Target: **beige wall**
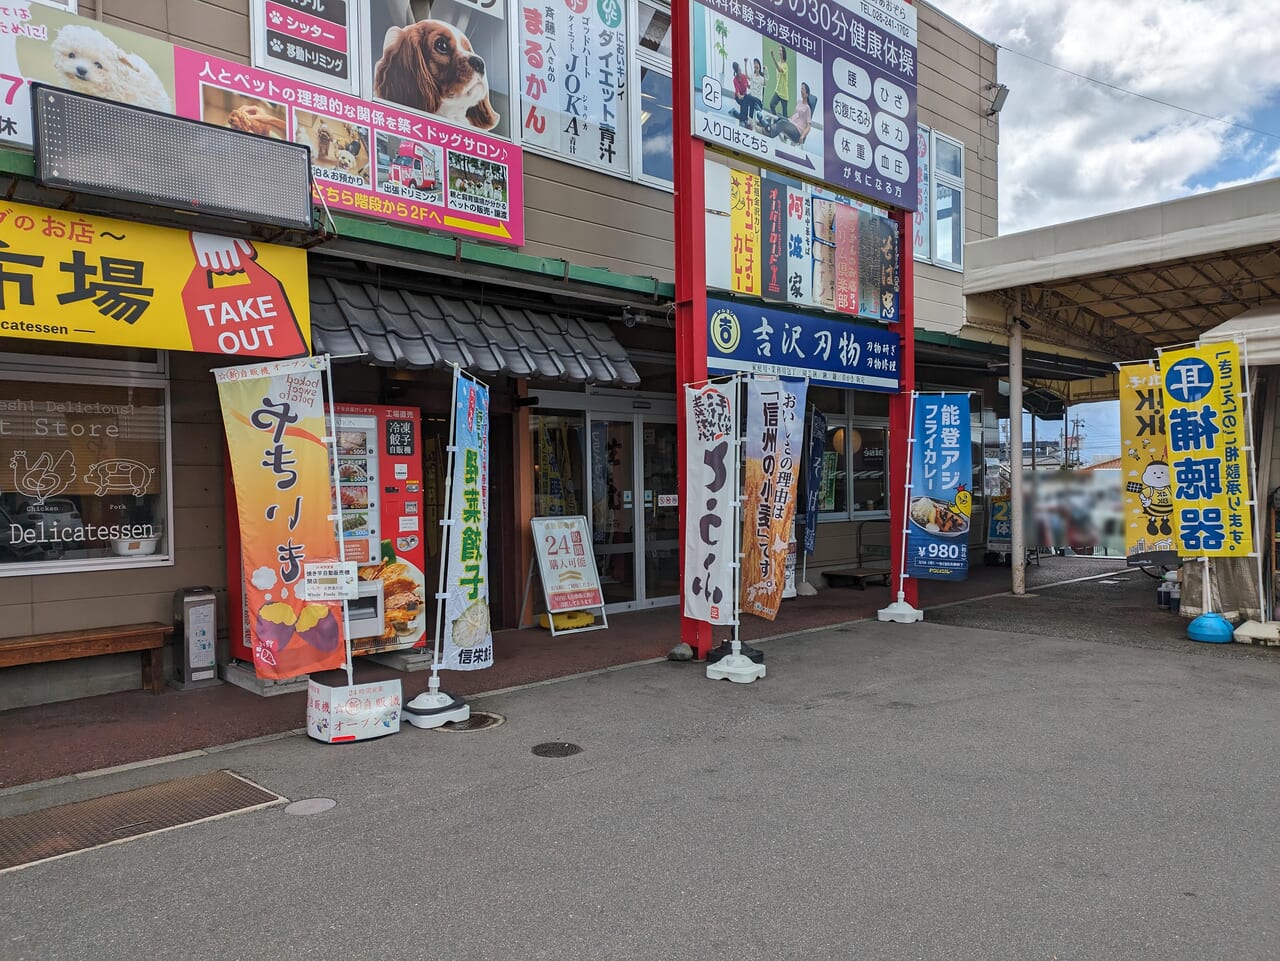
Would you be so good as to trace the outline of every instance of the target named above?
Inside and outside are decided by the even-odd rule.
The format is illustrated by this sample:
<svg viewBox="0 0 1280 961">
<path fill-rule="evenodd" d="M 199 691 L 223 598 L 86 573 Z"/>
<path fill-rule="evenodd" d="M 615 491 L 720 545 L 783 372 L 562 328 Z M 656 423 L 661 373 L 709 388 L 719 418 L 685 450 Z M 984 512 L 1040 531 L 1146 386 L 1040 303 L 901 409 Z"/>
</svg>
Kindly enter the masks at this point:
<svg viewBox="0 0 1280 961">
<path fill-rule="evenodd" d="M 918 122 L 965 144 L 965 238 L 967 242 L 995 236 L 998 231 L 997 157 L 999 137 L 998 119 L 984 116 L 992 94 L 985 89 L 996 81 L 996 49 L 992 44 L 974 35 L 937 10 L 924 3 L 916 3 L 919 13 L 919 67 Z M 962 291 L 963 273 L 919 262 L 915 266 L 915 300 L 917 325 L 932 330 L 956 334 L 965 323 L 965 304 Z"/>
</svg>

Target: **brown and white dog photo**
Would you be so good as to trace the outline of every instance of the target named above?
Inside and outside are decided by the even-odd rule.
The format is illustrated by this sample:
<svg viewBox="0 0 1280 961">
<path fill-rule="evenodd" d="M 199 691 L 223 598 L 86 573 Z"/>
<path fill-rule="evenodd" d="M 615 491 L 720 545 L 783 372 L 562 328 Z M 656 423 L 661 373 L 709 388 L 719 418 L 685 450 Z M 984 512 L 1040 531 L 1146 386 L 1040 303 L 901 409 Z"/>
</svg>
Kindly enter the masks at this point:
<svg viewBox="0 0 1280 961">
<path fill-rule="evenodd" d="M 375 68 L 374 86 L 376 97 L 441 117 L 449 122 L 486 131 L 493 129 L 501 120 L 490 100 L 485 61 L 475 51 L 466 34 L 455 26 L 442 20 L 425 19 L 404 27 L 390 27 L 385 36 L 383 53 Z"/>
</svg>

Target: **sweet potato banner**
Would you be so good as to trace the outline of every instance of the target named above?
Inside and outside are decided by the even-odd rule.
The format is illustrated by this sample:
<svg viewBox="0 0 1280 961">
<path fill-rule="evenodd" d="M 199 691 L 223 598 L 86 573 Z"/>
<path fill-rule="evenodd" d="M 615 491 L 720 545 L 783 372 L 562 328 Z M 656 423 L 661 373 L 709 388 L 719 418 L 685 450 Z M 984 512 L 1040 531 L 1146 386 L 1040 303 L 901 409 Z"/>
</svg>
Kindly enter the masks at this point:
<svg viewBox="0 0 1280 961">
<path fill-rule="evenodd" d="M 245 593 L 255 667 L 259 678 L 281 679 L 342 667 L 345 658 L 341 602 L 312 602 L 301 596 L 305 563 L 339 560 L 338 537 L 330 515 L 334 512 L 322 382 L 327 358 L 302 359 L 224 369 L 216 372 L 238 508 Z"/>
</svg>

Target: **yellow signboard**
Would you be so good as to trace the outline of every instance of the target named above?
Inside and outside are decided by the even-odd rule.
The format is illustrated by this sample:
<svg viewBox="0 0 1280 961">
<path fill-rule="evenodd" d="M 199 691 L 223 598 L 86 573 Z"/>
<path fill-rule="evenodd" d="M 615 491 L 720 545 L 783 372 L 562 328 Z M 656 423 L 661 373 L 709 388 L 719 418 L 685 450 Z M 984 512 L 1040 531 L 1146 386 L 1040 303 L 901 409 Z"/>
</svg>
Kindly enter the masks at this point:
<svg viewBox="0 0 1280 961">
<path fill-rule="evenodd" d="M 1174 509 L 1173 488 L 1167 446 L 1161 377 L 1154 360 L 1122 366 L 1119 378 L 1122 494 L 1126 555 L 1130 564 L 1164 563 L 1171 566 L 1177 562 L 1177 517 Z"/>
<path fill-rule="evenodd" d="M 1238 345 L 1232 341 L 1162 352 L 1160 363 L 1173 494 L 1173 507 L 1178 519 L 1178 550 L 1184 556 L 1225 557 L 1250 555 L 1253 550 L 1253 518 L 1248 446 L 1249 416 Z"/>
<path fill-rule="evenodd" d="M 201 352 L 233 356 L 287 358 L 310 354 L 310 327 L 306 253 L 299 249 L 18 204 L 0 204 L 0 336 L 49 341 Z"/>
<path fill-rule="evenodd" d="M 730 175 L 730 194 L 732 289 L 737 292 L 759 296 L 761 292 L 761 180 L 759 176 L 733 169 Z"/>
</svg>

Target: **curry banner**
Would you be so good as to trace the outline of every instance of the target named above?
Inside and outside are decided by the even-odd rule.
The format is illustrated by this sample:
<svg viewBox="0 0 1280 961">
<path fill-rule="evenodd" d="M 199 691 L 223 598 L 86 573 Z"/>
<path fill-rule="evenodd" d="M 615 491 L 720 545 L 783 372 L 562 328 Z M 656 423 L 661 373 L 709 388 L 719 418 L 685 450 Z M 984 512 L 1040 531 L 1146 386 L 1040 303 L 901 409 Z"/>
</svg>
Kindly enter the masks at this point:
<svg viewBox="0 0 1280 961">
<path fill-rule="evenodd" d="M 1160 373 L 1154 360 L 1121 367 L 1119 390 L 1123 490 L 1122 499 L 1127 563 L 1132 566 L 1151 564 L 1175 565 L 1178 551 L 1177 518 L 1175 514 L 1166 433 L 1165 412 Z"/>
<path fill-rule="evenodd" d="M 1206 557 L 1248 556 L 1253 552 L 1253 513 L 1248 461 L 1249 416 L 1238 343 L 1221 342 L 1162 353 L 1160 360 L 1174 508 L 1176 514 L 1179 554 Z"/>
<path fill-rule="evenodd" d="M 736 624 L 734 572 L 735 534 L 732 520 L 738 495 L 736 384 L 708 384 L 698 388 L 685 386 L 685 438 L 687 463 L 683 579 L 684 616 L 716 625 Z"/>
<path fill-rule="evenodd" d="M 745 446 L 745 498 L 743 508 L 741 610 L 773 621 L 784 593 L 789 550 L 793 537 L 797 482 L 804 467 L 802 455 L 807 382 L 754 378 L 747 381 L 747 416 Z"/>
<path fill-rule="evenodd" d="M 907 576 L 925 579 L 963 580 L 967 577 L 972 495 L 969 488 L 972 476 L 971 431 L 968 394 L 917 394 L 914 406 L 910 503 L 907 521 Z"/>
<path fill-rule="evenodd" d="M 327 356 L 230 368 L 215 371 L 237 501 L 246 605 L 255 668 L 259 678 L 282 679 L 341 667 L 345 660 L 341 601 L 309 601 L 303 594 L 303 565 L 340 559 L 337 531 L 330 517 L 334 509 L 323 388 Z"/>
</svg>

